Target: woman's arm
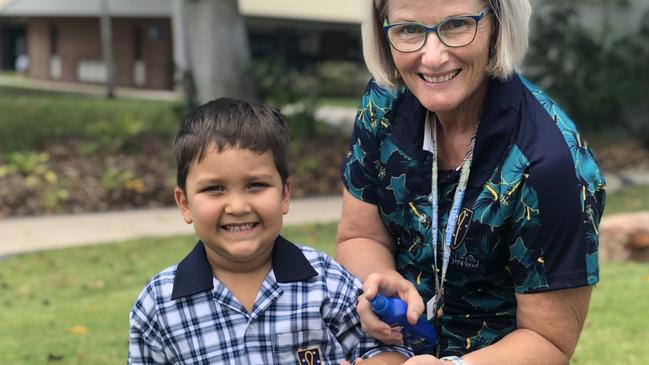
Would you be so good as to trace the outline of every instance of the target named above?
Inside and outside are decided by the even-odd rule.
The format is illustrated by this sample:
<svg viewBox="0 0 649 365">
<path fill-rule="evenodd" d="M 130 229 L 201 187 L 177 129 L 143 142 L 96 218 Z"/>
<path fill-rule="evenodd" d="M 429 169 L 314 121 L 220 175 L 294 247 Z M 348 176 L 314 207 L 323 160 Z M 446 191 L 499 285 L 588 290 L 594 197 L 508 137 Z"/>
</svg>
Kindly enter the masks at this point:
<svg viewBox="0 0 649 365">
<path fill-rule="evenodd" d="M 365 332 L 387 344 L 394 344 L 402 342 L 402 336 L 400 330 L 395 330 L 377 318 L 372 311 L 369 302 L 376 294 L 380 292 L 388 296 L 397 296 L 406 301 L 408 305 L 408 321 L 414 325 L 425 308 L 421 297 L 412 283 L 406 280 L 396 271 L 394 256 L 395 249 L 393 241 L 380 218 L 377 206 L 367 203 L 355 198 L 346 189 L 343 193 L 343 205 L 341 219 L 337 234 L 337 242 L 335 259 L 362 280 L 364 293 L 358 300 L 358 312 L 361 318 L 362 327 Z"/>
<path fill-rule="evenodd" d="M 517 329 L 492 345 L 468 354 L 462 357 L 463 361 L 468 365 L 484 365 L 489 364 L 512 365 L 518 364 L 537 365 L 567 365 L 575 350 L 587 313 L 592 291 L 592 286 L 533 294 L 517 294 Z M 408 361 L 403 365 L 430 364 L 438 364 L 437 360 L 427 356 L 416 356 Z"/>
<path fill-rule="evenodd" d="M 377 206 L 357 199 L 344 188 L 343 195 L 343 204 L 340 223 L 337 230 L 335 259 L 363 281 L 373 272 L 388 272 L 396 270 L 394 258 L 395 249 L 393 241 L 380 218 Z"/>
<path fill-rule="evenodd" d="M 568 364 L 575 350 L 587 313 L 592 291 L 592 286 L 532 294 L 517 294 L 517 329 L 495 344 L 465 356 L 465 361 L 470 365 L 491 364 L 495 362 L 505 365 L 510 364 L 528 364 L 532 365 L 551 364 Z"/>
</svg>

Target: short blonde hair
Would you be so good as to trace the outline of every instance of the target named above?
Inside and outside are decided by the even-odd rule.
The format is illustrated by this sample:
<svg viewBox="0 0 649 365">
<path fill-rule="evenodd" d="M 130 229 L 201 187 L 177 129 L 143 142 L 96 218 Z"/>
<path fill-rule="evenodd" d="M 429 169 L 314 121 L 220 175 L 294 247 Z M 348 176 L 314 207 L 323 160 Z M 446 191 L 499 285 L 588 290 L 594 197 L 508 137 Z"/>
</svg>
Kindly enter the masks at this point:
<svg viewBox="0 0 649 365">
<path fill-rule="evenodd" d="M 529 21 L 532 12 L 529 0 L 487 0 L 497 21 L 497 32 L 487 70 L 489 76 L 503 80 L 508 79 L 518 68 L 528 48 Z M 363 52 L 367 68 L 379 85 L 391 88 L 402 86 L 403 82 L 392 59 L 390 46 L 383 32 L 383 22 L 387 15 L 388 0 L 365 0 L 366 4 L 365 14 L 362 26 Z"/>
</svg>

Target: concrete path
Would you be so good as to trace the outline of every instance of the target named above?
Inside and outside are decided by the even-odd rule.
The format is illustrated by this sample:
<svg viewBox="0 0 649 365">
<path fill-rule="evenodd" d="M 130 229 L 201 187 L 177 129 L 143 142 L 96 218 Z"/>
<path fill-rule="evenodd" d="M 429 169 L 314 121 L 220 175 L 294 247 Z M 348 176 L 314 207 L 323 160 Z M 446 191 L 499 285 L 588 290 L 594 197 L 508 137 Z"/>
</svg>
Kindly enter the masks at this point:
<svg viewBox="0 0 649 365">
<path fill-rule="evenodd" d="M 98 96 L 104 96 L 106 93 L 106 87 L 102 85 L 43 80 L 32 79 L 28 77 L 0 75 L 0 85 L 4 86 L 27 89 L 60 92 Z M 119 98 L 150 100 L 173 101 L 183 100 L 183 94 L 179 91 L 159 90 L 118 87 L 114 88 L 114 95 Z"/>
<path fill-rule="evenodd" d="M 103 243 L 146 237 L 158 237 L 194 233 L 191 225 L 185 224 L 176 208 L 138 210 L 52 216 L 13 218 L 0 221 L 0 257 L 26 252 Z M 285 225 L 312 223 L 325 223 L 338 221 L 342 204 L 340 195 L 314 198 L 296 199 L 291 202 L 289 212 L 284 219 Z"/>
</svg>

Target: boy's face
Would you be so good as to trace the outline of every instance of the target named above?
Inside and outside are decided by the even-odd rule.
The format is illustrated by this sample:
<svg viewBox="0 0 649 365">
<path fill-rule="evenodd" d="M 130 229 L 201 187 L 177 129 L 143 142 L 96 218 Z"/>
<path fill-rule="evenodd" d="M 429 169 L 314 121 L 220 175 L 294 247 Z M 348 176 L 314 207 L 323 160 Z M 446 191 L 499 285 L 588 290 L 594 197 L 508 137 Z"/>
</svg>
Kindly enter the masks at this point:
<svg viewBox="0 0 649 365">
<path fill-rule="evenodd" d="M 261 154 L 245 149 L 228 147 L 219 153 L 212 145 L 207 148 L 204 158 L 200 162 L 192 164 L 187 175 L 185 193 L 178 186 L 175 191 L 176 202 L 186 223 L 192 223 L 198 237 L 205 244 L 208 258 L 213 267 L 223 270 L 242 272 L 251 271 L 269 262 L 275 238 L 281 230 L 283 217 L 289 210 L 290 186 L 288 182 L 283 186 L 270 151 Z"/>
</svg>

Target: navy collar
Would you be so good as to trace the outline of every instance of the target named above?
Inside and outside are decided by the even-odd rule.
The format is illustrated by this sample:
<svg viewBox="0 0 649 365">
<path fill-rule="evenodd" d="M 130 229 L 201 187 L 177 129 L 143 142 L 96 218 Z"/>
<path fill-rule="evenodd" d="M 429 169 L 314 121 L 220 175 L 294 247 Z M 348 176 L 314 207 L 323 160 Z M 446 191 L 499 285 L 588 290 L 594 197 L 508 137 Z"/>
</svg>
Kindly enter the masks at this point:
<svg viewBox="0 0 649 365">
<path fill-rule="evenodd" d="M 213 289 L 213 276 L 212 269 L 208 261 L 204 245 L 200 240 L 194 248 L 177 266 L 171 299 L 173 300 L 198 293 L 204 291 Z M 280 236 L 278 236 L 274 243 L 272 254 L 272 268 L 278 282 L 283 283 L 295 282 L 305 280 L 318 275 L 316 271 L 311 265 L 299 247 Z"/>
<path fill-rule="evenodd" d="M 518 75 L 514 74 L 510 79 L 503 81 L 495 79 L 489 79 L 489 87 L 477 134 L 471 173 L 469 179 L 468 186 L 475 188 L 479 187 L 489 178 L 500 159 L 504 156 L 520 120 L 520 105 L 523 99 L 524 88 Z M 396 102 L 391 112 L 392 140 L 400 149 L 410 156 L 421 161 L 430 161 L 430 153 L 423 149 L 423 136 L 425 128 L 425 118 L 426 110 L 412 93 L 406 89 L 402 95 Z"/>
</svg>

